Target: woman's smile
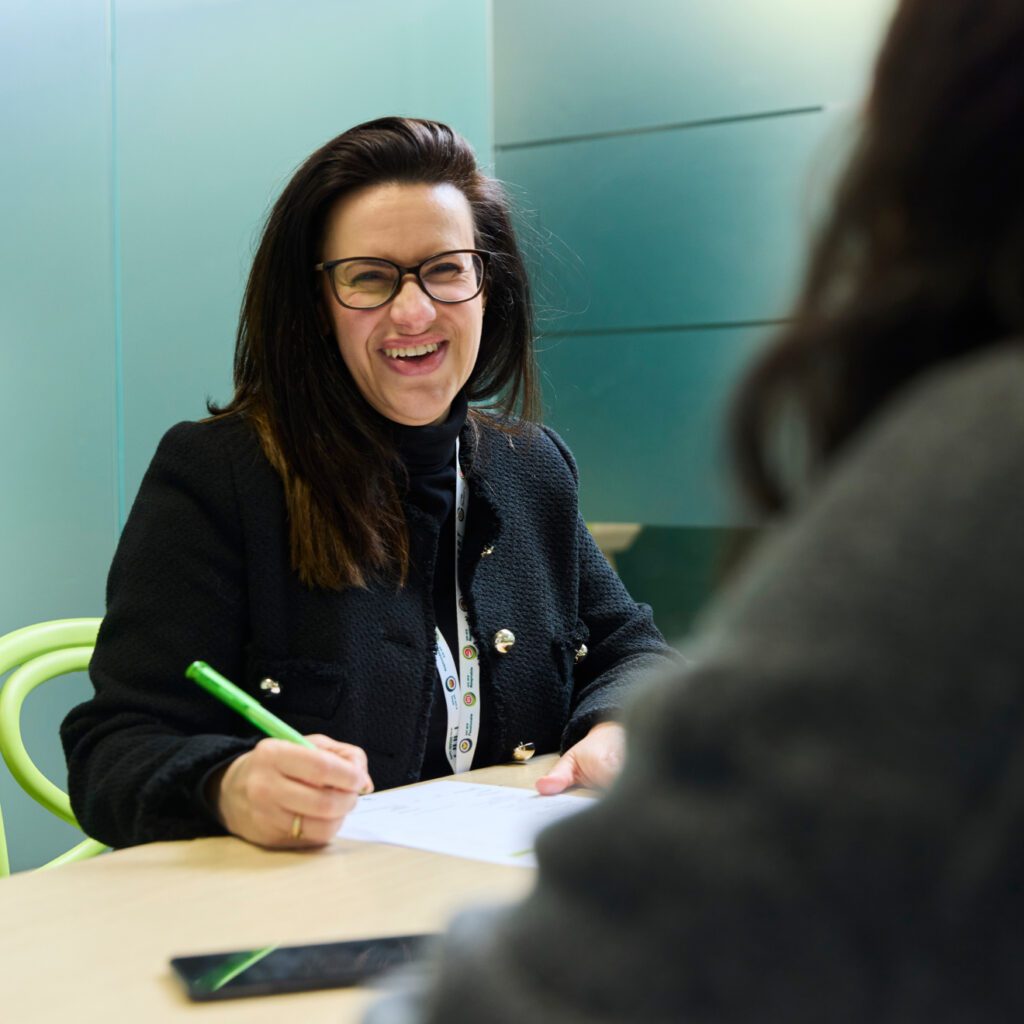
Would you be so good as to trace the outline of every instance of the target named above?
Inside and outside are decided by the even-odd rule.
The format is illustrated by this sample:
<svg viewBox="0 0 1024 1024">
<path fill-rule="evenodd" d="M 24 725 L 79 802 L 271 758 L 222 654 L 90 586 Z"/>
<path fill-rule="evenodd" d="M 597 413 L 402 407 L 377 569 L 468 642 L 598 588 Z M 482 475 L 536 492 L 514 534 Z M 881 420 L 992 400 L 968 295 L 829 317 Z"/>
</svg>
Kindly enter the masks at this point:
<svg viewBox="0 0 1024 1024">
<path fill-rule="evenodd" d="M 424 338 L 411 339 L 407 338 L 389 339 L 379 351 L 390 371 L 406 376 L 418 376 L 432 373 L 442 365 L 447 352 L 448 344 L 446 339 L 431 336 Z"/>
</svg>

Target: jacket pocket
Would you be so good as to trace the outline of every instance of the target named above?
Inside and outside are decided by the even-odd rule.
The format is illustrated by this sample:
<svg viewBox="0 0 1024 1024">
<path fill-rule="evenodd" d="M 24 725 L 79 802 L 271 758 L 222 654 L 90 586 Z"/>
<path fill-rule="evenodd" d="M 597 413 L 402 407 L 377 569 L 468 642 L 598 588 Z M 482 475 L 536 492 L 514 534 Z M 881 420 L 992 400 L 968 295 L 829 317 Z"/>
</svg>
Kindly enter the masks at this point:
<svg viewBox="0 0 1024 1024">
<path fill-rule="evenodd" d="M 304 658 L 275 658 L 251 650 L 247 655 L 246 689 L 268 709 L 290 721 L 295 717 L 322 720 L 332 719 L 336 713 L 341 699 L 347 673 L 344 665 Z"/>
<path fill-rule="evenodd" d="M 417 737 L 429 707 L 429 688 L 434 678 L 432 652 L 387 638 L 379 644 L 353 650 L 343 659 L 331 662 L 299 657 L 276 657 L 250 650 L 247 660 L 246 688 L 266 708 L 303 733 L 321 732 L 385 758 L 396 758 L 403 763 L 417 747 Z"/>
</svg>

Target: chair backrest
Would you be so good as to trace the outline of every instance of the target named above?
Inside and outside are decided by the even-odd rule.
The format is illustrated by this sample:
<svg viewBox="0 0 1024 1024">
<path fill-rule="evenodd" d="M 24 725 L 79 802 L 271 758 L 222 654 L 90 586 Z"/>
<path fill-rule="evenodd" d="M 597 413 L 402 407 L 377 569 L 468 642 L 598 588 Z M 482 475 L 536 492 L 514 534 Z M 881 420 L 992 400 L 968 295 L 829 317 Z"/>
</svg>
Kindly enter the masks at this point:
<svg viewBox="0 0 1024 1024">
<path fill-rule="evenodd" d="M 53 814 L 75 827 L 79 827 L 71 809 L 69 797 L 38 769 L 25 748 L 20 729 L 21 708 L 26 696 L 40 684 L 57 676 L 86 669 L 92 652 L 100 622 L 100 618 L 77 618 L 51 621 L 25 627 L 0 637 L 0 676 L 12 672 L 0 691 L 0 753 L 12 775 L 27 793 Z M 43 866 L 47 868 L 92 856 L 107 848 L 89 838 Z M 0 877 L 9 873 L 6 843 L 0 817 Z"/>
</svg>

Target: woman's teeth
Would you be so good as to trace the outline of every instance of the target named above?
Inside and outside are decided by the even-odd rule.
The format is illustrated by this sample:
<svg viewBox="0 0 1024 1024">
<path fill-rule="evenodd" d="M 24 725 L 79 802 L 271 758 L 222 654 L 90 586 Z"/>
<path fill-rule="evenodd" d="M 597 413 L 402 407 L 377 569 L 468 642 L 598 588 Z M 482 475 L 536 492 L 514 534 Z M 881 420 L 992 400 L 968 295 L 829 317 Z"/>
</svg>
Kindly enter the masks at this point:
<svg viewBox="0 0 1024 1024">
<path fill-rule="evenodd" d="M 393 359 L 398 358 L 406 358 L 427 355 L 436 351 L 440 348 L 440 343 L 430 343 L 416 346 L 390 349 L 383 349 L 386 356 Z"/>
</svg>

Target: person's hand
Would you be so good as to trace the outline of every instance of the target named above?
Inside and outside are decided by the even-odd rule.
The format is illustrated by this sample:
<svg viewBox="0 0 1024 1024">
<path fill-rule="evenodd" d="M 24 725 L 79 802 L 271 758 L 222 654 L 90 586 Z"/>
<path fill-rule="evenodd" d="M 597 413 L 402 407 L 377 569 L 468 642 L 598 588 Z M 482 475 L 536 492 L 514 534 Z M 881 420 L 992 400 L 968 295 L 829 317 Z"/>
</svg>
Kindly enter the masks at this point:
<svg viewBox="0 0 1024 1024">
<path fill-rule="evenodd" d="M 566 751 L 549 773 L 536 781 L 536 790 L 543 795 L 557 794 L 574 785 L 595 788 L 607 788 L 621 770 L 625 749 L 625 732 L 622 726 L 613 722 L 603 722 L 592 727 L 586 736 Z"/>
<path fill-rule="evenodd" d="M 303 848 L 323 845 L 329 842 L 355 804 L 359 795 L 372 791 L 373 785 L 368 773 L 366 753 L 360 748 L 319 734 L 307 737 L 319 749 L 313 750 L 288 741 L 269 738 L 261 740 L 253 749 L 231 762 L 210 784 L 210 797 L 228 831 L 258 845 L 279 848 Z"/>
</svg>

